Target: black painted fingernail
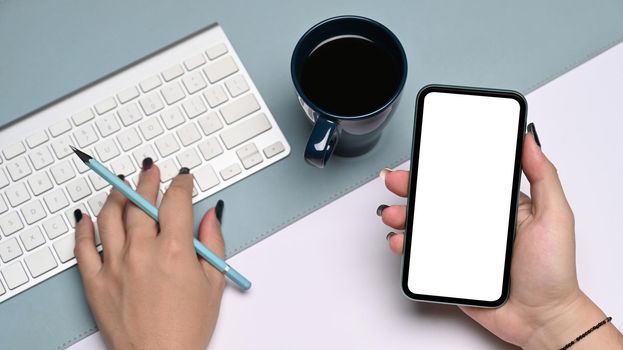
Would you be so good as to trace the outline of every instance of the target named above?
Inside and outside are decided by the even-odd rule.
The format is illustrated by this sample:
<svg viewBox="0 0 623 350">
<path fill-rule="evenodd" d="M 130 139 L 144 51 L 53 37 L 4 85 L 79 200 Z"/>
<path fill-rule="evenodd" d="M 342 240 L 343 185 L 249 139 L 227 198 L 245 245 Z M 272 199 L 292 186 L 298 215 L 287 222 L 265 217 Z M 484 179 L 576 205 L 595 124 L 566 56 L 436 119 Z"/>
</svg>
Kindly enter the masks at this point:
<svg viewBox="0 0 623 350">
<path fill-rule="evenodd" d="M 215 213 L 217 220 L 218 218 L 219 223 L 222 223 L 222 216 L 224 207 L 224 203 L 222 200 L 218 200 L 216 205 L 215 208 Z"/>
<path fill-rule="evenodd" d="M 142 165 L 142 169 L 145 171 L 150 169 L 153 165 L 153 159 L 149 157 L 147 157 L 143 160 Z"/>
<path fill-rule="evenodd" d="M 123 181 L 125 179 L 125 175 L 121 174 L 116 175 L 119 176 L 117 177 Z"/>
<path fill-rule="evenodd" d="M 391 238 L 392 237 L 398 233 L 394 232 L 390 232 L 386 235 L 386 239 L 388 242 Z"/>
<path fill-rule="evenodd" d="M 382 214 L 383 210 L 384 210 L 390 206 L 386 205 L 383 204 L 379 206 L 376 211 L 377 216 L 382 216 Z"/>
<path fill-rule="evenodd" d="M 533 135 L 535 141 L 540 148 L 541 146 L 540 139 L 539 139 L 537 131 L 535 127 L 534 123 L 529 123 L 527 127 L 527 131 Z"/>
<path fill-rule="evenodd" d="M 190 173 L 190 169 L 186 167 L 182 167 L 179 171 L 179 174 L 182 175 L 188 174 Z"/>
<path fill-rule="evenodd" d="M 76 223 L 80 222 L 80 221 L 83 217 L 83 215 L 80 209 L 75 209 L 73 213 L 75 220 Z"/>
</svg>

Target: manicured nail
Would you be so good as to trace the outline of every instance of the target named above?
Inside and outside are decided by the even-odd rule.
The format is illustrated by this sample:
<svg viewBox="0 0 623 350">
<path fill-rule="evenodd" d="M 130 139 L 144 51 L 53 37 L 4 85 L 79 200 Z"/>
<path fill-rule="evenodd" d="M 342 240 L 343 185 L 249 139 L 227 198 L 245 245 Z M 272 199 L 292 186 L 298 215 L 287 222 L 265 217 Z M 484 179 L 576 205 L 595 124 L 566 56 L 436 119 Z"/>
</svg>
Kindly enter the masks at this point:
<svg viewBox="0 0 623 350">
<path fill-rule="evenodd" d="M 153 159 L 149 157 L 147 157 L 143 160 L 142 165 L 142 169 L 145 171 L 150 169 L 153 165 Z"/>
<path fill-rule="evenodd" d="M 224 207 L 224 203 L 223 201 L 219 199 L 215 207 L 215 213 L 217 220 L 218 218 L 219 223 L 222 223 L 222 216 Z"/>
<path fill-rule="evenodd" d="M 73 213 L 75 220 L 76 223 L 80 222 L 80 221 L 83 217 L 83 215 L 80 209 L 75 209 Z"/>
<path fill-rule="evenodd" d="M 378 216 L 382 216 L 382 214 L 383 210 L 384 210 L 390 206 L 386 205 L 383 204 L 379 206 L 376 210 L 377 217 Z"/>
<path fill-rule="evenodd" d="M 381 179 L 385 180 L 386 175 L 390 172 L 392 171 L 392 170 L 388 168 L 385 168 L 380 171 L 379 176 Z"/>
<path fill-rule="evenodd" d="M 530 123 L 527 127 L 527 131 L 533 135 L 535 141 L 540 148 L 541 146 L 541 145 L 536 128 L 535 127 L 534 123 Z"/>
<path fill-rule="evenodd" d="M 188 174 L 190 173 L 190 169 L 186 167 L 182 167 L 179 171 L 179 174 L 182 175 Z"/>
<path fill-rule="evenodd" d="M 119 176 L 117 177 L 123 181 L 124 179 L 125 181 L 125 175 L 121 174 L 116 175 Z"/>
<path fill-rule="evenodd" d="M 386 235 L 386 239 L 388 242 L 391 238 L 392 237 L 398 233 L 394 232 L 390 232 Z"/>
</svg>

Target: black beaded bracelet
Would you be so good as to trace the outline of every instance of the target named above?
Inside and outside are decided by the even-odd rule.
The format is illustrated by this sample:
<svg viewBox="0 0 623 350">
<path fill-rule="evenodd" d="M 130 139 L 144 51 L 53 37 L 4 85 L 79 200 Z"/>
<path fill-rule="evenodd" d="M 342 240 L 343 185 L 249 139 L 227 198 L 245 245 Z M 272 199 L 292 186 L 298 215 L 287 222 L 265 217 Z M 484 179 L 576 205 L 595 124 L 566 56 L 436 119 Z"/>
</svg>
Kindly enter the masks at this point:
<svg viewBox="0 0 623 350">
<path fill-rule="evenodd" d="M 561 348 L 559 349 L 561 350 L 565 350 L 569 348 L 573 345 L 578 342 L 589 334 L 612 320 L 612 317 L 607 317 L 607 318 L 603 320 L 585 332 L 583 333 L 575 339 Z"/>
</svg>

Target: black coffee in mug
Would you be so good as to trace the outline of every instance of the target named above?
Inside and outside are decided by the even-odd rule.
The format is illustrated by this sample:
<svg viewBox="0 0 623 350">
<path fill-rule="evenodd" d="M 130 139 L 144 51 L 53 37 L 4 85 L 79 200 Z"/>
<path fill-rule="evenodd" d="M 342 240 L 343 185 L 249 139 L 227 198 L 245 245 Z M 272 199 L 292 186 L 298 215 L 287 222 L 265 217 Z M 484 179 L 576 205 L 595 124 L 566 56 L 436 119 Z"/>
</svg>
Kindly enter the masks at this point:
<svg viewBox="0 0 623 350">
<path fill-rule="evenodd" d="M 311 52 L 301 69 L 301 84 L 303 91 L 317 106 L 330 113 L 345 116 L 358 116 L 372 112 L 380 108 L 392 98 L 403 77 L 403 70 L 402 63 L 384 47 L 369 39 L 356 35 L 351 36 L 339 36 L 328 40 L 322 43 Z"/>
</svg>

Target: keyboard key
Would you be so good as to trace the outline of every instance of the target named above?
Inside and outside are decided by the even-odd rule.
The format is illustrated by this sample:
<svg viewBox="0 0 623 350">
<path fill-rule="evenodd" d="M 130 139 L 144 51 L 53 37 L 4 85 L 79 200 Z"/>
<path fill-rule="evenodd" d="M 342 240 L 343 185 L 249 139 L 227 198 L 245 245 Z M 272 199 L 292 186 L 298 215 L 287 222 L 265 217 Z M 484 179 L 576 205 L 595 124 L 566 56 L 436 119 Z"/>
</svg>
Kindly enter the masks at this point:
<svg viewBox="0 0 623 350">
<path fill-rule="evenodd" d="M 195 96 L 185 100 L 182 104 L 184 110 L 189 118 L 192 119 L 206 112 L 207 108 L 202 100 L 201 96 Z"/>
<path fill-rule="evenodd" d="M 25 152 L 26 149 L 25 149 L 24 145 L 20 142 L 19 142 L 7 147 L 3 148 L 3 153 L 7 160 L 9 160 Z"/>
<path fill-rule="evenodd" d="M 139 98 L 139 103 L 142 109 L 146 116 L 148 116 L 164 108 L 164 104 L 163 104 L 162 100 L 157 92 L 152 92 L 151 94 L 147 95 L 140 99 Z"/>
<path fill-rule="evenodd" d="M 89 173 L 88 177 L 93 187 L 96 191 L 98 191 L 109 186 L 110 186 L 110 184 L 97 174 L 93 172 Z"/>
<path fill-rule="evenodd" d="M 122 174 L 126 176 L 133 174 L 136 170 L 135 166 L 132 162 L 130 156 L 125 155 L 118 158 L 110 163 L 111 167 L 116 174 Z"/>
<path fill-rule="evenodd" d="M 198 54 L 198 55 L 192 57 L 184 61 L 184 64 L 187 70 L 192 70 L 204 64 L 205 64 L 206 60 L 205 58 L 202 54 Z"/>
<path fill-rule="evenodd" d="M 204 116 L 200 117 L 197 121 L 203 132 L 207 136 L 223 128 L 223 125 L 217 113 L 215 112 L 211 112 Z"/>
<path fill-rule="evenodd" d="M 180 147 L 175 138 L 173 134 L 168 134 L 159 138 L 155 141 L 155 145 L 159 152 L 162 157 L 166 157 L 178 151 Z"/>
<path fill-rule="evenodd" d="M 29 193 L 23 181 L 14 185 L 8 188 L 5 193 L 9 202 L 12 207 L 16 207 L 21 204 L 27 201 L 31 198 Z"/>
<path fill-rule="evenodd" d="M 37 172 L 28 178 L 28 183 L 32 192 L 36 197 L 43 193 L 53 188 L 53 184 L 48 175 L 45 171 Z"/>
<path fill-rule="evenodd" d="M 68 206 L 69 202 L 62 188 L 59 188 L 47 194 L 43 198 L 46 205 L 48 209 L 52 214 Z"/>
<path fill-rule="evenodd" d="M 4 171 L 0 168 L 0 188 L 2 188 L 6 187 L 9 183 L 8 177 L 7 176 Z"/>
<path fill-rule="evenodd" d="M 230 78 L 225 82 L 226 87 L 232 97 L 238 96 L 249 90 L 249 87 L 245 79 L 242 74 L 237 74 Z"/>
<path fill-rule="evenodd" d="M 162 84 L 162 83 L 158 75 L 155 75 L 151 77 L 144 80 L 139 84 L 141 88 L 142 91 L 146 93 L 154 89 Z"/>
<path fill-rule="evenodd" d="M 136 161 L 136 163 L 141 164 L 144 159 L 148 157 L 151 158 L 154 162 L 158 161 L 159 158 L 152 145 L 145 145 L 139 148 L 138 148 L 132 152 L 133 155 Z"/>
<path fill-rule="evenodd" d="M 184 73 L 183 68 L 179 65 L 175 65 L 166 70 L 162 72 L 162 75 L 165 81 L 168 82 L 180 76 Z"/>
<path fill-rule="evenodd" d="M 178 82 L 174 82 L 167 85 L 160 90 L 167 104 L 170 105 L 182 99 L 186 96 Z"/>
<path fill-rule="evenodd" d="M 65 213 L 66 217 L 72 228 L 75 228 L 75 223 L 74 212 L 76 209 L 80 209 L 82 213 L 88 213 L 87 209 L 83 203 L 81 203 L 76 205 L 65 211 Z"/>
<path fill-rule="evenodd" d="M 31 170 L 25 157 L 20 157 L 15 159 L 15 160 L 8 164 L 6 168 L 10 176 L 13 181 L 17 181 L 31 174 Z"/>
<path fill-rule="evenodd" d="M 137 97 L 139 96 L 139 92 L 137 88 L 133 86 L 122 91 L 117 94 L 117 97 L 121 103 L 125 103 L 132 100 Z"/>
<path fill-rule="evenodd" d="M 184 123 L 185 119 L 179 107 L 175 106 L 166 110 L 162 112 L 161 117 L 164 123 L 166 128 L 170 130 Z"/>
<path fill-rule="evenodd" d="M 72 161 L 79 173 L 83 174 L 84 173 L 88 171 L 90 171 L 90 169 L 82 160 L 77 157 L 72 157 Z M 89 151 L 85 150 L 86 154 L 90 153 Z"/>
<path fill-rule="evenodd" d="M 69 161 L 63 161 L 51 167 L 50 171 L 57 185 L 59 185 L 75 177 L 75 173 Z"/>
<path fill-rule="evenodd" d="M 207 66 L 203 70 L 211 84 L 212 83 L 215 83 L 224 78 L 238 71 L 238 68 L 232 57 L 225 57 Z"/>
<path fill-rule="evenodd" d="M 262 162 L 263 159 L 257 148 L 254 143 L 249 143 L 239 148 L 236 152 L 243 165 L 244 169 L 249 169 L 254 166 Z"/>
<path fill-rule="evenodd" d="M 235 163 L 234 163 L 220 171 L 220 174 L 223 179 L 223 180 L 227 180 L 241 173 L 241 169 L 239 164 Z"/>
<path fill-rule="evenodd" d="M 87 109 L 85 110 L 73 115 L 71 118 L 76 126 L 79 126 L 93 119 L 95 116 L 91 109 Z"/>
<path fill-rule="evenodd" d="M 39 170 L 53 163 L 54 159 L 47 146 L 42 146 L 30 151 L 28 155 L 32 163 L 35 170 Z"/>
<path fill-rule="evenodd" d="M 270 123 L 264 113 L 260 113 L 243 121 L 224 131 L 220 134 L 221 138 L 227 149 L 231 149 L 244 142 L 272 128 L 271 127 Z"/>
<path fill-rule="evenodd" d="M 189 148 L 179 153 L 178 153 L 176 157 L 181 167 L 186 167 L 192 169 L 200 165 L 201 163 L 201 159 L 197 152 L 194 148 Z"/>
<path fill-rule="evenodd" d="M 65 186 L 69 195 L 73 202 L 77 202 L 91 194 L 91 190 L 84 178 L 79 178 L 74 180 Z"/>
<path fill-rule="evenodd" d="M 73 152 L 69 146 L 74 143 L 68 135 L 56 139 L 51 142 L 52 149 L 58 159 L 61 159 L 73 153 Z"/>
<path fill-rule="evenodd" d="M 20 262 L 19 261 L 4 267 L 1 272 L 6 282 L 9 289 L 13 289 L 17 288 L 25 283 L 29 280 Z"/>
<path fill-rule="evenodd" d="M 63 264 L 74 258 L 74 253 L 75 239 L 74 235 L 65 235 L 65 236 L 56 241 L 53 245 L 55 251 L 59 259 Z"/>
<path fill-rule="evenodd" d="M 177 166 L 173 160 L 174 159 L 168 159 L 158 164 L 160 171 L 161 178 L 161 182 L 164 183 L 170 180 L 178 174 L 179 170 L 180 167 Z"/>
<path fill-rule="evenodd" d="M 24 260 L 28 269 L 33 277 L 35 278 L 49 271 L 58 266 L 58 265 L 52 253 L 48 247 L 46 247 L 41 249 L 26 257 Z"/>
<path fill-rule="evenodd" d="M 212 167 L 210 165 L 206 165 L 193 172 L 195 180 L 201 191 L 206 191 L 211 188 L 219 184 L 220 182 Z"/>
<path fill-rule="evenodd" d="M 164 131 L 158 119 L 156 118 L 149 118 L 138 125 L 141 132 L 145 140 L 150 140 L 162 134 Z"/>
<path fill-rule="evenodd" d="M 263 149 L 264 154 L 267 158 L 271 158 L 276 155 L 284 151 L 285 149 L 283 144 L 279 141 L 276 142 Z"/>
<path fill-rule="evenodd" d="M 186 125 L 177 130 L 177 134 L 182 143 L 185 147 L 191 144 L 200 140 L 201 139 L 201 135 L 194 123 L 187 123 Z"/>
<path fill-rule="evenodd" d="M 102 141 L 95 146 L 95 150 L 97 154 L 99 162 L 106 162 L 118 156 L 120 153 L 113 139 L 107 138 Z"/>
<path fill-rule="evenodd" d="M 31 228 L 20 233 L 19 236 L 26 250 L 29 251 L 45 243 L 45 239 L 39 227 L 37 226 Z"/>
<path fill-rule="evenodd" d="M 0 243 L 0 258 L 5 264 L 12 260 L 22 255 L 23 253 L 16 238 L 11 238 Z"/>
<path fill-rule="evenodd" d="M 210 160 L 215 157 L 223 153 L 223 150 L 219 142 L 216 137 L 212 137 L 198 144 L 198 147 L 203 156 L 205 160 Z"/>
<path fill-rule="evenodd" d="M 17 212 L 13 211 L 0 216 L 0 229 L 5 236 L 9 236 L 20 230 L 24 227 L 22 222 Z"/>
<path fill-rule="evenodd" d="M 231 124 L 260 109 L 260 107 L 254 95 L 252 94 L 248 94 L 226 105 L 220 109 L 221 113 L 227 124 Z"/>
<path fill-rule="evenodd" d="M 63 120 L 51 126 L 48 129 L 52 137 L 56 137 L 72 129 L 71 123 L 67 120 Z"/>
<path fill-rule="evenodd" d="M 120 108 L 117 112 L 124 126 L 128 126 L 137 122 L 142 119 L 143 116 L 135 102 Z M 138 102 L 141 102 L 141 104 L 144 99 Z M 152 114 L 153 112 L 148 114 L 146 115 Z M 152 107 L 147 107 L 150 108 Z"/>
<path fill-rule="evenodd" d="M 96 133 L 92 125 L 85 125 L 73 133 L 74 138 L 76 139 L 77 143 L 80 148 L 84 148 L 94 143 L 99 140 L 99 138 Z"/>
<path fill-rule="evenodd" d="M 29 136 L 26 140 L 26 142 L 30 148 L 34 148 L 40 145 L 49 140 L 48 136 L 44 130 L 40 130 Z"/>
<path fill-rule="evenodd" d="M 205 51 L 207 55 L 210 60 L 213 60 L 219 57 L 228 52 L 226 45 L 222 43 L 212 47 Z"/>
<path fill-rule="evenodd" d="M 227 101 L 228 99 L 227 95 L 225 91 L 221 85 L 217 85 L 212 87 L 208 89 L 203 93 L 210 107 L 213 108 Z"/>
<path fill-rule="evenodd" d="M 117 107 L 117 103 L 113 97 L 109 97 L 109 98 L 103 100 L 98 103 L 94 106 L 96 111 L 99 115 L 101 115 Z"/>
<path fill-rule="evenodd" d="M 197 72 L 190 73 L 186 75 L 182 78 L 182 82 L 189 94 L 192 94 L 206 87 L 207 84 L 202 75 L 200 71 L 195 71 Z"/>
<path fill-rule="evenodd" d="M 33 200 L 20 208 L 26 222 L 26 223 L 30 225 L 46 217 L 46 212 L 40 200 Z"/>
<path fill-rule="evenodd" d="M 112 112 L 101 117 L 96 120 L 95 124 L 102 137 L 106 137 L 120 130 L 120 127 L 114 114 Z"/>
<path fill-rule="evenodd" d="M 3 197 L 0 194 L 0 214 L 2 214 L 8 210 L 8 206 L 5 201 Z"/>
<path fill-rule="evenodd" d="M 135 128 L 131 128 L 121 133 L 116 137 L 122 149 L 126 152 L 136 147 L 142 143 L 141 139 L 137 132 Z"/>
<path fill-rule="evenodd" d="M 91 198 L 88 201 L 89 206 L 93 214 L 93 215 L 98 216 L 101 210 L 105 203 L 108 196 L 108 194 L 104 192 L 102 192 Z"/>
<path fill-rule="evenodd" d="M 4 294 L 5 294 L 6 291 L 3 286 L 2 282 L 0 280 L 0 296 Z"/>
<path fill-rule="evenodd" d="M 58 215 L 46 220 L 42 225 L 44 230 L 46 234 L 50 240 L 54 239 L 59 236 L 68 231 L 68 229 L 62 216 Z"/>
</svg>

